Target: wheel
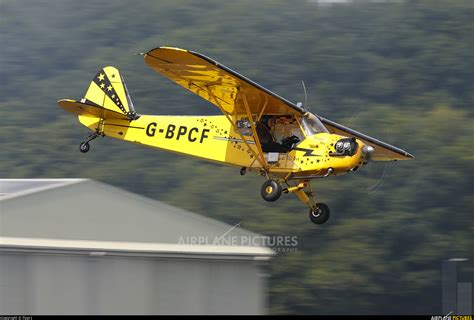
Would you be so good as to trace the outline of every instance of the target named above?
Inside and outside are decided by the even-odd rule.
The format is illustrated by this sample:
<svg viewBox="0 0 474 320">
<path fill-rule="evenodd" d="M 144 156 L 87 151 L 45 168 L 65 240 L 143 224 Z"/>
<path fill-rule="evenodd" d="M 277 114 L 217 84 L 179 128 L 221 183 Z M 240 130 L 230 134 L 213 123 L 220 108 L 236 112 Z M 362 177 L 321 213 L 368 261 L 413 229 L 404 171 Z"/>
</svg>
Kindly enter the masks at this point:
<svg viewBox="0 0 474 320">
<path fill-rule="evenodd" d="M 89 151 L 90 147 L 89 143 L 87 142 L 82 142 L 79 147 L 80 151 L 83 153 L 87 153 Z"/>
<path fill-rule="evenodd" d="M 267 180 L 262 186 L 261 190 L 261 194 L 264 200 L 271 202 L 275 201 L 280 197 L 282 192 L 282 188 L 280 184 L 274 180 Z"/>
<path fill-rule="evenodd" d="M 244 167 L 243 166 L 240 170 L 240 175 L 243 176 L 246 174 L 246 168 Z"/>
<path fill-rule="evenodd" d="M 316 204 L 317 208 L 315 209 L 310 209 L 309 214 L 310 221 L 316 224 L 323 224 L 328 221 L 328 220 L 330 216 L 330 210 L 328 206 L 326 204 L 322 203 L 318 203 Z"/>
</svg>

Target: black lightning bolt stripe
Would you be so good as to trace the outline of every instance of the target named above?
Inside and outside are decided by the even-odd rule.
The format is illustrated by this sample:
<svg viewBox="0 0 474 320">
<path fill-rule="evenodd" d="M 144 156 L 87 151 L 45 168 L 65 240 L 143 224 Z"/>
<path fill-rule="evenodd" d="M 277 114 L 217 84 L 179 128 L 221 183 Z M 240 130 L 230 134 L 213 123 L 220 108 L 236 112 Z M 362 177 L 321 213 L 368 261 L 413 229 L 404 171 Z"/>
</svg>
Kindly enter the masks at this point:
<svg viewBox="0 0 474 320">
<path fill-rule="evenodd" d="M 315 150 L 311 149 L 299 148 L 295 148 L 292 150 L 303 151 L 306 153 L 302 156 L 308 157 L 309 156 L 316 156 L 320 157 L 322 155 L 313 154 L 313 151 Z"/>
<path fill-rule="evenodd" d="M 125 115 L 127 112 L 123 104 L 104 70 L 101 70 L 94 78 L 94 82 L 115 104 Z M 102 82 L 99 77 L 101 77 L 101 79 L 103 74 L 103 78 Z"/>
</svg>

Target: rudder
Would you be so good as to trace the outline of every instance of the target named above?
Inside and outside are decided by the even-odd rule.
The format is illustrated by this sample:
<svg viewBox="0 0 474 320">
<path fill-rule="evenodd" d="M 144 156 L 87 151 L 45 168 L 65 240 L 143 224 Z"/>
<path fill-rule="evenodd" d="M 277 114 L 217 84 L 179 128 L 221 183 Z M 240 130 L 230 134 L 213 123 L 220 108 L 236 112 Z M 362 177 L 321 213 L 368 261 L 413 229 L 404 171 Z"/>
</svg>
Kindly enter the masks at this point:
<svg viewBox="0 0 474 320">
<path fill-rule="evenodd" d="M 84 98 L 80 102 L 87 104 L 92 104 L 116 112 L 126 115 L 130 120 L 134 120 L 139 117 L 134 107 L 124 80 L 118 69 L 112 66 L 108 66 L 99 71 L 92 80 L 86 93 Z"/>
</svg>

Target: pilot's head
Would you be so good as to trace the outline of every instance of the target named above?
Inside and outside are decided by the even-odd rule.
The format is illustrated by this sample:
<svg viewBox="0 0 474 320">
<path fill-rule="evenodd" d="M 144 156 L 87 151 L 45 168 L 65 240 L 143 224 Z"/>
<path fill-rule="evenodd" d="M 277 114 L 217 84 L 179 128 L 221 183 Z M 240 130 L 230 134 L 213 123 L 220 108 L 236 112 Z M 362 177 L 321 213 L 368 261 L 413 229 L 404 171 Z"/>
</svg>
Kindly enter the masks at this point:
<svg viewBox="0 0 474 320">
<path fill-rule="evenodd" d="M 271 118 L 268 118 L 267 124 L 270 128 L 274 126 L 275 124 L 275 119 L 273 117 L 269 117 Z"/>
<path fill-rule="evenodd" d="M 273 117 L 269 116 L 266 116 L 262 118 L 262 123 L 268 127 L 271 128 L 275 123 L 275 121 Z"/>
</svg>

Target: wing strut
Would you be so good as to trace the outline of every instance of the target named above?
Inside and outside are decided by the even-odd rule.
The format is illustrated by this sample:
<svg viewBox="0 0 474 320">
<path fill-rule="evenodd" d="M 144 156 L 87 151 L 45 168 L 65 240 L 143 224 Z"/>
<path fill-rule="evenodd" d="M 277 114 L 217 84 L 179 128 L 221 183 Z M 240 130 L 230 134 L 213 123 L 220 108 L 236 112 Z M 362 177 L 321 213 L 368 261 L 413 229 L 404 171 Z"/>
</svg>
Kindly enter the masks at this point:
<svg viewBox="0 0 474 320">
<path fill-rule="evenodd" d="M 256 143 L 258 150 L 263 162 L 265 164 L 264 168 L 267 169 L 266 163 L 263 154 L 263 152 L 256 129 L 253 119 L 253 117 L 250 111 L 249 105 L 245 94 L 240 94 L 243 99 L 244 104 L 248 118 L 249 118 L 252 130 Z"/>
<path fill-rule="evenodd" d="M 208 90 L 207 90 L 210 96 L 211 96 L 215 103 L 231 124 L 234 129 L 234 131 L 238 133 L 240 137 L 245 144 L 248 149 L 253 155 L 263 168 L 267 171 L 267 166 L 264 158 L 259 156 L 251 147 L 248 143 L 246 139 L 241 133 L 234 122 L 231 117 L 231 114 L 226 111 L 221 105 L 217 98 L 214 95 L 211 90 Z M 250 122 L 251 120 L 252 131 L 253 131 L 256 138 L 257 140 L 258 138 L 255 134 L 256 130 L 255 132 L 254 129 L 253 120 L 251 117 Z M 260 152 L 261 152 L 261 148 L 258 139 L 256 145 Z M 208 89 L 207 86 L 205 87 Z M 260 154 L 263 155 L 263 153 Z"/>
<path fill-rule="evenodd" d="M 261 117 L 262 117 L 268 103 L 268 97 L 265 95 L 264 94 L 265 102 L 259 115 L 257 119 L 257 121 L 260 121 Z"/>
</svg>

